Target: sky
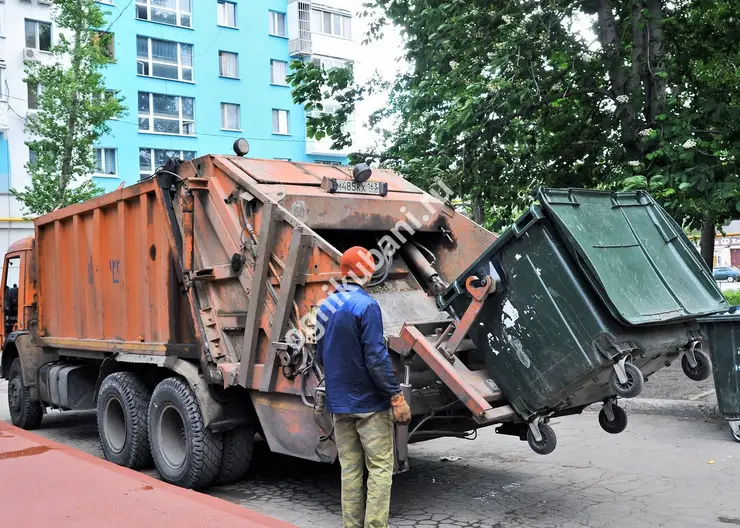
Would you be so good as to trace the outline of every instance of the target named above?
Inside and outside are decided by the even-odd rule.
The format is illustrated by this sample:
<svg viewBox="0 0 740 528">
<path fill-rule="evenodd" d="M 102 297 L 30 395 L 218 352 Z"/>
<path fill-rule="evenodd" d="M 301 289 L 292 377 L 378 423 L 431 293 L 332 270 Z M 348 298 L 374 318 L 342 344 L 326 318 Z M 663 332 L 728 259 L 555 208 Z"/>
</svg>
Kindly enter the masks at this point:
<svg viewBox="0 0 740 528">
<path fill-rule="evenodd" d="M 361 85 L 367 83 L 377 69 L 385 80 L 393 79 L 396 72 L 403 63 L 399 62 L 403 53 L 403 43 L 398 29 L 392 26 L 385 26 L 384 31 L 384 37 L 380 40 L 374 41 L 368 44 L 360 44 L 354 67 L 355 78 Z M 356 132 L 352 150 L 362 151 L 371 147 L 376 143 L 377 135 L 366 128 L 369 116 L 376 110 L 385 105 L 386 101 L 386 94 L 376 94 L 359 103 L 356 108 Z M 365 30 L 368 20 L 359 16 L 358 12 L 362 9 L 363 0 L 351 0 L 355 17 L 354 29 L 356 37 L 359 42 L 365 39 Z"/>
</svg>

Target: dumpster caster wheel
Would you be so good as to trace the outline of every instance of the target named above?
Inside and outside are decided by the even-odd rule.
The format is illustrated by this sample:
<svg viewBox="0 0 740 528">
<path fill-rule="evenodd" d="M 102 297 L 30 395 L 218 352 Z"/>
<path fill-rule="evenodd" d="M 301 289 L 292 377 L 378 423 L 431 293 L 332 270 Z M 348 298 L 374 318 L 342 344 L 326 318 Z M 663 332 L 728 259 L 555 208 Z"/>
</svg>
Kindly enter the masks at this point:
<svg viewBox="0 0 740 528">
<path fill-rule="evenodd" d="M 540 422 L 537 426 L 531 423 L 527 435 L 527 440 L 530 447 L 533 451 L 541 455 L 546 455 L 552 453 L 556 447 L 557 443 L 557 437 L 552 427 L 547 424 Z M 536 426 L 538 428 L 540 438 L 537 439 L 533 430 Z"/>
<path fill-rule="evenodd" d="M 681 362 L 682 369 L 686 376 L 695 381 L 702 381 L 707 379 L 711 373 L 711 368 L 710 361 L 707 355 L 700 350 L 695 350 L 690 354 L 693 354 L 694 366 L 691 365 L 692 362 L 688 352 L 683 355 Z"/>
<path fill-rule="evenodd" d="M 735 441 L 740 442 L 740 420 L 732 420 L 728 422 L 732 435 L 735 440 Z"/>
<path fill-rule="evenodd" d="M 623 398 L 633 398 L 639 395 L 643 388 L 644 384 L 644 378 L 639 368 L 629 361 L 623 360 L 614 365 L 614 369 L 611 375 L 610 380 L 611 387 L 615 391 L 617 395 Z"/>
<path fill-rule="evenodd" d="M 609 414 L 606 407 L 602 408 L 599 414 L 599 423 L 603 430 L 611 434 L 618 434 L 622 432 L 626 429 L 628 421 L 627 415 L 624 409 L 616 405 L 611 405 L 610 409 L 611 411 L 611 418 L 607 415 Z"/>
</svg>

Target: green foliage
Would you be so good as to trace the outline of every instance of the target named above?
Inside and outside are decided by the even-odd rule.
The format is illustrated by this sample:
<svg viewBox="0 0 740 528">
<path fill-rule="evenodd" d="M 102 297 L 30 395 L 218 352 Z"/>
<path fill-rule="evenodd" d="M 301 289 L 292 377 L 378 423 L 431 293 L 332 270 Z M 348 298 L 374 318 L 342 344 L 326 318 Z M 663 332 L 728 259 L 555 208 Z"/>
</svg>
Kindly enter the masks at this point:
<svg viewBox="0 0 740 528">
<path fill-rule="evenodd" d="M 735 0 L 676 1 L 646 0 L 525 0 L 502 2 L 483 0 L 376 0 L 364 6 L 371 19 L 369 39 L 381 33 L 383 23 L 398 25 L 405 40 L 405 59 L 412 67 L 392 81 L 388 105 L 376 114 L 371 125 L 392 117 L 393 127 L 386 132 L 387 149 L 370 157 L 398 170 L 423 187 L 439 176 L 466 202 L 476 203 L 489 222 L 508 219 L 531 199 L 529 190 L 538 185 L 611 189 L 648 188 L 682 225 L 698 229 L 702 224 L 719 225 L 740 211 L 737 177 L 740 152 L 740 74 L 735 66 L 740 62 L 740 3 Z"/>
<path fill-rule="evenodd" d="M 288 82 L 293 86 L 292 94 L 295 102 L 303 105 L 307 114 L 306 122 L 307 136 L 319 140 L 329 136 L 332 140 L 332 148 L 339 150 L 351 144 L 351 138 L 346 128 L 346 124 L 354 112 L 356 103 L 362 100 L 365 89 L 355 85 L 352 67 L 325 69 L 317 66 L 311 62 L 293 61 L 291 65 L 291 71 L 287 77 Z M 324 111 L 324 105 L 328 100 L 340 105 L 335 112 Z"/>
<path fill-rule="evenodd" d="M 740 290 L 729 290 L 722 293 L 730 305 L 735 306 L 740 305 Z"/>
<path fill-rule="evenodd" d="M 27 164 L 27 168 L 31 175 L 31 183 L 22 190 L 11 189 L 11 193 L 23 203 L 28 213 L 37 215 L 96 196 L 103 190 L 94 183 L 91 176 L 95 167 L 93 144 L 109 130 L 106 120 L 123 115 L 124 108 L 120 99 L 107 93 L 103 81 L 102 69 L 112 61 L 108 52 L 111 35 L 94 30 L 104 26 L 104 15 L 95 0 L 53 0 L 57 13 L 54 21 L 56 27 L 66 31 L 70 38 L 58 31 L 58 41 L 52 50 L 51 63 L 26 62 L 26 83 L 41 85 L 38 113 L 27 120 L 26 129 L 33 138 L 25 143 L 37 156 L 36 162 Z"/>
</svg>

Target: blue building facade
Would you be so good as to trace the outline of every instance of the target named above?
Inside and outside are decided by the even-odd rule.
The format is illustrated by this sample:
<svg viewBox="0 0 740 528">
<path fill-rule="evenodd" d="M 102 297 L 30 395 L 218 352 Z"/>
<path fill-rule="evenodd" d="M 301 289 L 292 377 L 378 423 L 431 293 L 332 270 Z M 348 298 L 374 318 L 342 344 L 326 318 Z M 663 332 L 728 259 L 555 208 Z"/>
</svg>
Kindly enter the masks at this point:
<svg viewBox="0 0 740 528">
<path fill-rule="evenodd" d="M 114 63 L 105 70 L 106 87 L 123 98 L 128 112 L 119 119 L 110 121 L 111 132 L 99 141 L 96 182 L 110 191 L 124 182 L 129 186 L 150 173 L 170 156 L 188 158 L 210 153 L 232 153 L 232 144 L 239 137 L 247 138 L 251 157 L 332 163 L 345 162 L 344 154 L 310 155 L 306 153 L 305 113 L 302 107 L 294 104 L 285 77 L 290 59 L 288 33 L 287 0 L 115 0 L 100 3 L 108 18 L 107 31 L 112 34 Z"/>
</svg>

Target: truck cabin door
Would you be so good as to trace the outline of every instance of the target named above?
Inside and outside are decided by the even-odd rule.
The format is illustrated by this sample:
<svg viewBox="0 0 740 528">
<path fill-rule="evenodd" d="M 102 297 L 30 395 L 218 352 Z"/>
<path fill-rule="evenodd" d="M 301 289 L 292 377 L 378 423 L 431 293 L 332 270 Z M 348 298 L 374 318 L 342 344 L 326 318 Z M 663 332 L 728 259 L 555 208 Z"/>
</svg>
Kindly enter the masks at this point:
<svg viewBox="0 0 740 528">
<path fill-rule="evenodd" d="M 20 276 L 21 256 L 17 254 L 12 255 L 6 255 L 3 268 L 2 279 L 3 288 L 2 295 L 3 316 L 2 335 L 2 343 L 11 332 L 17 329 L 20 318 L 20 314 L 19 310 L 22 309 L 19 292 Z"/>
</svg>

